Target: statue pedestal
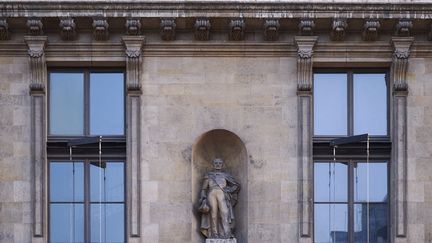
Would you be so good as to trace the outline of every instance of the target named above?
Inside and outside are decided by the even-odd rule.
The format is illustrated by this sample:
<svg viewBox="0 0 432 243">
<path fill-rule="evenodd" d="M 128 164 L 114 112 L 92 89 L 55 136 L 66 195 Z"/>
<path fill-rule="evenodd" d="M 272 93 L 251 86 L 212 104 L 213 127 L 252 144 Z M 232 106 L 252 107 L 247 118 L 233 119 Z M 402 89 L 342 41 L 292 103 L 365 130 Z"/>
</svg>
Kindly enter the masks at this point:
<svg viewBox="0 0 432 243">
<path fill-rule="evenodd" d="M 236 238 L 233 238 L 229 239 L 206 239 L 205 243 L 237 243 L 237 242 Z"/>
</svg>

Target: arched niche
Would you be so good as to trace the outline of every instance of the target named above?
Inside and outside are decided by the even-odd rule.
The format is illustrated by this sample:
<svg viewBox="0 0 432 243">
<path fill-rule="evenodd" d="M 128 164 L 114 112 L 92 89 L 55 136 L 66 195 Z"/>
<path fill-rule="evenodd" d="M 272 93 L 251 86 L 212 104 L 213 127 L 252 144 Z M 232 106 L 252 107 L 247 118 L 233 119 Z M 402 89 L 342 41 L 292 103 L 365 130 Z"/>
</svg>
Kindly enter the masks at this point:
<svg viewBox="0 0 432 243">
<path fill-rule="evenodd" d="M 225 162 L 225 170 L 235 177 L 241 186 L 239 194 L 239 201 L 234 210 L 236 221 L 236 225 L 235 236 L 238 242 L 247 242 L 248 208 L 247 201 L 248 195 L 248 157 L 245 145 L 237 135 L 227 130 L 221 129 L 216 129 L 207 132 L 200 136 L 196 141 L 192 149 L 192 198 L 194 207 L 193 210 L 195 217 L 193 221 L 193 230 L 192 234 L 193 242 L 201 242 L 205 238 L 199 233 L 200 218 L 197 209 L 197 203 L 201 190 L 203 176 L 208 171 L 212 170 L 212 166 L 211 162 L 215 157 L 222 158 Z"/>
</svg>

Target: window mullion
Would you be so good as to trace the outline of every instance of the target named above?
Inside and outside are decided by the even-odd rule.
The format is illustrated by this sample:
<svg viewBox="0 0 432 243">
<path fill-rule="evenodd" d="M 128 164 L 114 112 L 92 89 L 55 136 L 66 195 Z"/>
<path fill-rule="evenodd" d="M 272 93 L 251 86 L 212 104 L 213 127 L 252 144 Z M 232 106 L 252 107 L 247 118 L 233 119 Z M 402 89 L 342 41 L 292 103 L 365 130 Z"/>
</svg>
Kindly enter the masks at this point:
<svg viewBox="0 0 432 243">
<path fill-rule="evenodd" d="M 85 217 L 84 224 L 84 232 L 85 242 L 90 242 L 90 202 L 89 204 L 90 196 L 90 172 L 89 161 L 85 159 L 85 168 L 84 187 L 85 192 L 84 199 L 84 211 L 85 209 L 84 215 L 85 213 L 84 219 Z"/>
<path fill-rule="evenodd" d="M 354 169 L 354 164 L 352 160 L 349 160 L 348 163 L 348 230 L 349 242 L 354 243 L 354 202 L 354 177 L 353 173 Z"/>
</svg>

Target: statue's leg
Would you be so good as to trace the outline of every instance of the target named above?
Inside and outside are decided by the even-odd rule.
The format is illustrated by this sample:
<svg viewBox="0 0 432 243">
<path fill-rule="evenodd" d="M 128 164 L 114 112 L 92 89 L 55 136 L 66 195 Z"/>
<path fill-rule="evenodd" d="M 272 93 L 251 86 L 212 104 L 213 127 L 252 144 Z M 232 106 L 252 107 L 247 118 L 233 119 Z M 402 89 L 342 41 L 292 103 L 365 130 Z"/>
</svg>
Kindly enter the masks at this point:
<svg viewBox="0 0 432 243">
<path fill-rule="evenodd" d="M 213 237 L 218 237 L 218 229 L 217 231 L 218 223 L 218 211 L 217 198 L 217 194 L 213 193 L 211 193 L 215 191 L 213 191 L 209 193 L 208 198 L 208 202 L 210 207 L 211 223 L 211 234 L 209 234 Z"/>
<path fill-rule="evenodd" d="M 220 193 L 222 194 L 218 194 L 218 198 L 217 198 L 222 222 L 221 223 L 224 237 L 231 237 L 231 230 L 229 222 L 229 211 L 225 197 L 224 193 Z"/>
</svg>

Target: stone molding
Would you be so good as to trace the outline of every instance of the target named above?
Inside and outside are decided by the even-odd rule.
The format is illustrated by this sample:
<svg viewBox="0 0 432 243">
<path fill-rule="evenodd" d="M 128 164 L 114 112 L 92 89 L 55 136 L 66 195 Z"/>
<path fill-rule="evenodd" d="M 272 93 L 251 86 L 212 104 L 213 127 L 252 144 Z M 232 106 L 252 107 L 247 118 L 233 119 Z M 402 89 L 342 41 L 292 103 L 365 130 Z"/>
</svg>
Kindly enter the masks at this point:
<svg viewBox="0 0 432 243">
<path fill-rule="evenodd" d="M 394 50 L 391 71 L 391 77 L 394 91 L 408 91 L 408 86 L 406 78 L 406 74 L 408 66 L 408 60 L 410 53 L 410 49 L 414 41 L 414 37 L 394 37 L 391 39 L 391 43 Z"/>
<path fill-rule="evenodd" d="M 302 36 L 309 36 L 313 35 L 314 30 L 315 26 L 315 23 L 313 19 L 308 18 L 304 18 L 302 19 L 301 19 L 298 25 L 299 31 L 299 35 Z"/>
<path fill-rule="evenodd" d="M 348 28 L 347 20 L 342 18 L 337 18 L 339 19 L 334 19 L 332 23 L 332 28 L 330 34 L 330 36 L 331 40 L 336 41 L 342 41 L 345 39 L 346 31 L 347 26 Z"/>
<path fill-rule="evenodd" d="M 298 179 L 298 184 L 299 206 L 298 211 L 299 233 L 300 237 L 311 237 L 312 235 L 313 212 L 312 189 L 313 186 L 312 179 L 313 154 L 312 149 L 312 88 L 313 62 L 312 64 L 313 49 L 318 39 L 318 36 L 295 36 L 295 42 L 298 50 L 297 73 L 298 121 Z"/>
<path fill-rule="evenodd" d="M 368 19 L 370 20 L 365 20 L 363 29 L 362 37 L 364 41 L 373 41 L 377 40 L 378 36 L 378 32 L 380 27 L 381 27 L 380 21 L 375 19 Z"/>
<path fill-rule="evenodd" d="M 108 39 L 109 37 L 109 25 L 107 19 L 104 17 L 97 17 L 93 18 L 93 25 L 92 23 L 93 31 L 93 35 L 95 40 L 100 41 L 104 41 Z"/>
<path fill-rule="evenodd" d="M 9 27 L 6 19 L 5 18 L 1 18 L 3 19 L 0 19 L 0 40 L 8 40 L 10 36 L 9 29 Z"/>
<path fill-rule="evenodd" d="M 126 20 L 126 24 L 125 25 L 126 29 L 126 33 L 133 36 L 140 35 L 141 33 L 141 22 L 139 18 L 130 18 Z"/>
<path fill-rule="evenodd" d="M 196 19 L 194 26 L 195 28 L 195 30 L 194 34 L 195 40 L 202 41 L 208 41 L 210 36 L 210 32 L 211 24 L 209 19 L 207 18 L 200 18 Z"/>
<path fill-rule="evenodd" d="M 279 36 L 279 30 L 280 24 L 278 19 L 266 19 L 264 23 L 264 39 L 268 41 L 274 41 L 278 40 Z"/>
<path fill-rule="evenodd" d="M 175 40 L 176 32 L 176 23 L 174 18 L 162 18 L 160 23 L 161 33 L 161 39 L 165 41 L 171 41 Z"/>
<path fill-rule="evenodd" d="M 409 37 L 411 34 L 411 30 L 413 25 L 411 20 L 409 19 L 402 19 L 400 20 L 399 20 L 395 27 L 395 35 L 399 37 Z"/>
<path fill-rule="evenodd" d="M 43 35 L 43 24 L 41 20 L 41 18 L 36 18 L 35 17 L 27 19 L 27 23 L 26 23 L 28 30 L 28 34 L 31 35 L 35 36 L 39 35 Z"/>
<path fill-rule="evenodd" d="M 29 62 L 31 74 L 30 86 L 31 104 L 31 156 L 32 164 L 31 171 L 33 183 L 32 194 L 32 209 L 33 236 L 38 237 L 43 237 L 46 229 L 46 190 L 45 186 L 46 162 L 46 107 L 45 90 L 47 78 L 47 71 L 44 51 L 47 43 L 47 36 L 24 36 L 25 41 L 28 46 Z"/>
<path fill-rule="evenodd" d="M 238 18 L 240 19 L 233 19 L 230 21 L 229 28 L 229 40 L 236 41 L 240 41 L 244 40 L 244 36 L 245 22 L 243 18 Z"/>
<path fill-rule="evenodd" d="M 60 21 L 59 25 L 60 29 L 60 35 L 62 39 L 63 40 L 67 41 L 68 40 L 74 40 L 76 37 L 76 26 L 75 22 L 73 18 L 61 18 Z"/>
<path fill-rule="evenodd" d="M 127 194 L 128 210 L 127 218 L 129 227 L 128 228 L 130 237 L 140 237 L 141 210 L 140 167 L 141 161 L 140 147 L 141 149 L 141 87 L 140 82 L 141 56 L 143 45 L 145 40 L 145 36 L 123 36 L 122 39 L 125 47 L 126 59 L 126 76 L 127 98 L 126 110 L 127 128 L 126 136 L 127 146 L 127 159 L 126 163 L 127 167 L 127 185 L 129 189 Z"/>
</svg>

